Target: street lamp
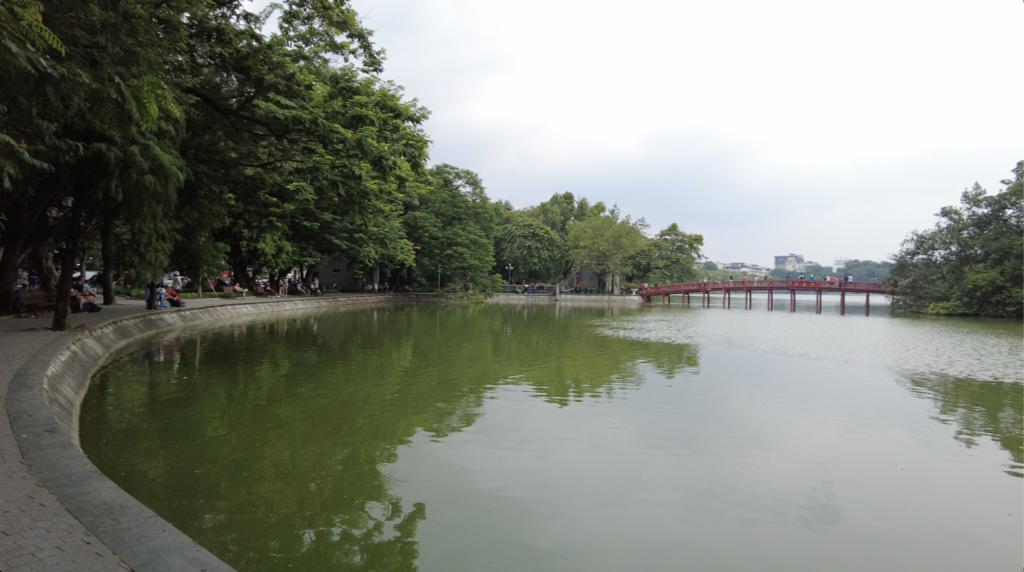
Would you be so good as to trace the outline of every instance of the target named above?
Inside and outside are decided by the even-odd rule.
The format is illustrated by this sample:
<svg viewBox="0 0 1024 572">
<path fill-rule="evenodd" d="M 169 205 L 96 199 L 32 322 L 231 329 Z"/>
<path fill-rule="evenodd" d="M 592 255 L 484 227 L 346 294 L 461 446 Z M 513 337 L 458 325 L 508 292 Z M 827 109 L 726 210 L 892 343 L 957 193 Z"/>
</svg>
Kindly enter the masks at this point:
<svg viewBox="0 0 1024 572">
<path fill-rule="evenodd" d="M 514 268 L 510 261 L 506 266 L 505 268 L 508 272 L 508 281 L 511 286 L 511 273 Z"/>
</svg>

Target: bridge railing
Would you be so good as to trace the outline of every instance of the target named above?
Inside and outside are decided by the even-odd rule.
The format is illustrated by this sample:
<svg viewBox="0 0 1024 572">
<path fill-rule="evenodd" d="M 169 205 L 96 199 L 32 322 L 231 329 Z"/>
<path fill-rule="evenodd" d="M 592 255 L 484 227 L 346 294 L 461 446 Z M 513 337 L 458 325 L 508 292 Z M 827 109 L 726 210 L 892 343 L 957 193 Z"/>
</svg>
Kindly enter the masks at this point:
<svg viewBox="0 0 1024 572">
<path fill-rule="evenodd" d="M 874 293 L 890 293 L 891 289 L 879 283 L 867 282 L 837 282 L 833 284 L 820 280 L 759 280 L 737 281 L 714 281 L 650 287 L 640 290 L 640 296 L 653 296 L 708 291 L 737 290 L 762 290 L 773 289 L 784 290 L 788 289 L 799 290 L 821 290 L 836 291 L 849 290 L 870 291 Z"/>
</svg>

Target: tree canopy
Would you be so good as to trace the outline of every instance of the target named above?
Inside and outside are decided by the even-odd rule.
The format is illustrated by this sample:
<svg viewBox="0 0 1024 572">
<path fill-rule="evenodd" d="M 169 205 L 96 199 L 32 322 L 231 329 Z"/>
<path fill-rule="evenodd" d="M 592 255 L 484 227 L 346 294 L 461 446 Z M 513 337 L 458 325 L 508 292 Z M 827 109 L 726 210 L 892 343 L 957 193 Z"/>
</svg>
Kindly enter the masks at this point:
<svg viewBox="0 0 1024 572">
<path fill-rule="evenodd" d="M 937 215 L 939 219 L 932 229 L 913 232 L 904 242 L 894 261 L 890 276 L 898 285 L 900 294 L 897 300 L 900 307 L 911 311 L 935 314 L 1023 317 L 1024 313 L 1024 180 L 1024 161 L 1020 161 L 1013 170 L 1014 178 L 1002 181 L 1006 188 L 995 194 L 989 194 L 977 184 L 962 193 L 960 205 L 944 207 Z"/>
<path fill-rule="evenodd" d="M 478 174 L 450 165 L 428 166 L 429 139 L 421 127 L 430 113 L 395 84 L 380 78 L 384 57 L 348 1 L 283 0 L 256 14 L 241 0 L 125 0 L 112 4 L 105 1 L 9 0 L 0 7 L 0 192 L 0 311 L 9 311 L 18 268 L 35 266 L 50 291 L 68 292 L 73 273 L 95 252 L 100 251 L 105 304 L 115 303 L 113 277 L 135 285 L 151 282 L 173 267 L 198 281 L 227 269 L 248 288 L 258 276 L 280 276 L 297 268 L 306 278 L 326 256 L 343 256 L 354 275 L 384 272 L 383 279 L 419 288 L 436 287 L 476 291 L 497 289 L 504 266 L 513 264 L 515 280 L 565 280 L 584 265 L 605 277 L 672 280 L 688 275 L 703 239 L 672 226 L 648 238 L 645 223 L 566 192 L 518 212 L 505 202 L 491 200 Z M 53 329 L 69 328 L 67 296 L 58 296 Z"/>
</svg>

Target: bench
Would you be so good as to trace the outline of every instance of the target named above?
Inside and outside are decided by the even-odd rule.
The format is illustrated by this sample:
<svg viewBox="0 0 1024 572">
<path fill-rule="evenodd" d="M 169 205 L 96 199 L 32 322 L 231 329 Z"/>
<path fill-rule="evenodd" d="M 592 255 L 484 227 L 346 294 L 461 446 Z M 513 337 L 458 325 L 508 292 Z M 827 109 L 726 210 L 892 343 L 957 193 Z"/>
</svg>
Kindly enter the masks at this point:
<svg viewBox="0 0 1024 572">
<path fill-rule="evenodd" d="M 46 290 L 39 289 L 37 290 L 18 290 L 15 309 L 20 313 L 31 311 L 36 318 L 44 309 L 55 309 L 56 302 L 52 293 Z"/>
<path fill-rule="evenodd" d="M 223 286 L 223 293 L 237 297 L 245 298 L 246 289 L 235 286 Z"/>
</svg>

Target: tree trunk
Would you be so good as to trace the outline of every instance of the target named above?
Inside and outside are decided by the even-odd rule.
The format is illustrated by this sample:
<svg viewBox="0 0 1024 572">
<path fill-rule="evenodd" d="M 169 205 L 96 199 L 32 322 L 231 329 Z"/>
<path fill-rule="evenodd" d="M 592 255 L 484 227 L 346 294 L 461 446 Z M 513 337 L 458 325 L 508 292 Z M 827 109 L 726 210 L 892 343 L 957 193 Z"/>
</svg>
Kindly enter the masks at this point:
<svg viewBox="0 0 1024 572">
<path fill-rule="evenodd" d="M 109 217 L 105 217 L 101 226 L 101 243 L 102 275 L 103 305 L 108 306 L 116 304 L 113 276 L 114 270 L 113 243 L 113 231 L 112 222 Z"/>
<path fill-rule="evenodd" d="M 61 268 L 55 292 L 55 304 L 54 317 L 51 327 L 52 331 L 67 331 L 71 328 L 70 312 L 71 308 L 70 295 L 72 284 L 72 276 L 78 249 L 79 229 L 77 212 L 73 219 L 69 238 L 61 254 Z"/>
<path fill-rule="evenodd" d="M 56 291 L 55 290 L 58 279 L 58 274 L 54 264 L 52 252 L 48 245 L 41 245 L 34 248 L 31 254 L 35 268 L 38 274 L 39 282 L 39 287 L 43 290 L 50 292 Z"/>
<path fill-rule="evenodd" d="M 157 285 L 154 281 L 150 280 L 146 286 L 146 292 L 147 292 L 145 300 L 146 304 L 146 309 L 151 310 L 156 309 L 156 301 L 157 297 L 156 294 Z"/>
<path fill-rule="evenodd" d="M 12 304 L 14 296 L 15 283 L 17 278 L 17 271 L 23 255 L 23 251 L 24 239 L 15 239 L 10 243 L 4 246 L 4 250 L 3 257 L 0 257 L 0 314 L 6 314 L 12 311 Z"/>
<path fill-rule="evenodd" d="M 255 283 L 251 276 L 250 277 L 246 266 L 241 264 L 233 264 L 232 269 L 235 282 L 248 290 L 255 292 Z"/>
</svg>

